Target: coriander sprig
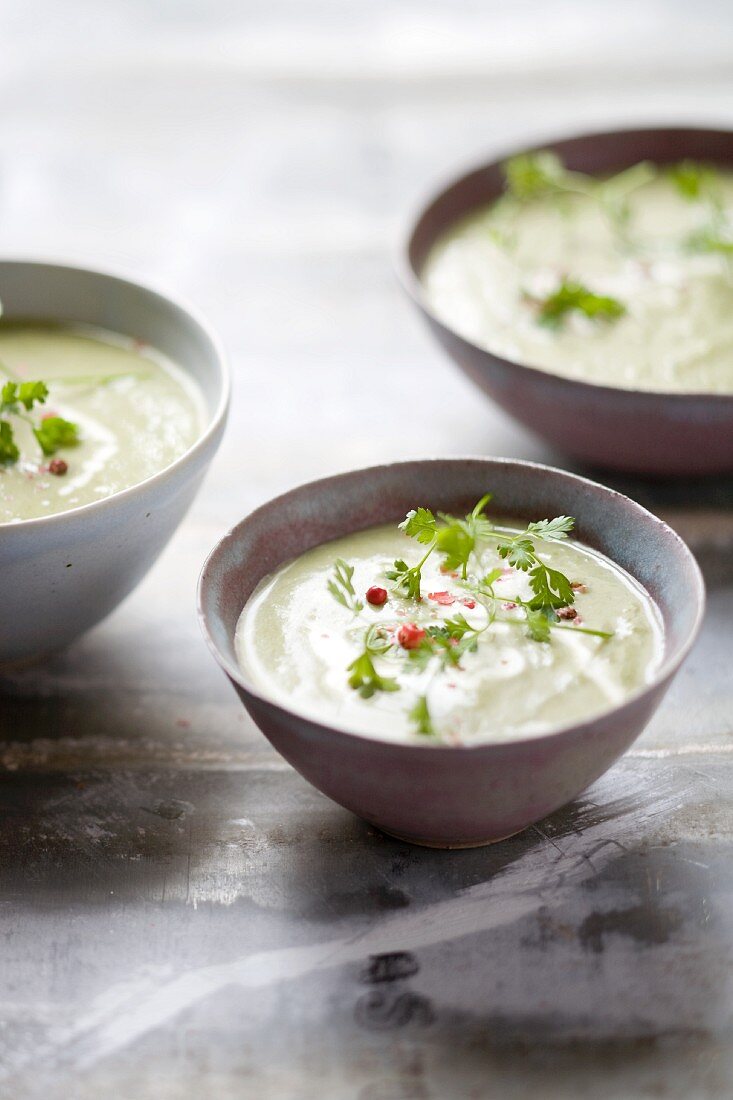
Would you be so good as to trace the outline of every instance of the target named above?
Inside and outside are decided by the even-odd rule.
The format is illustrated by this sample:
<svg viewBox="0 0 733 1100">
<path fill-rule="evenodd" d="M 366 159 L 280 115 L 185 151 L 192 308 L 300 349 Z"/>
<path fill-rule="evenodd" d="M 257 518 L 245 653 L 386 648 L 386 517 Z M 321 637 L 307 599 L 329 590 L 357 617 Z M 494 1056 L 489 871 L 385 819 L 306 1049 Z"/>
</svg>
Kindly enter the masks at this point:
<svg viewBox="0 0 733 1100">
<path fill-rule="evenodd" d="M 399 526 L 403 532 L 429 548 L 416 566 L 409 567 L 402 559 L 395 560 L 394 569 L 386 573 L 388 579 L 397 581 L 397 585 L 408 598 L 421 599 L 421 586 L 422 568 L 435 549 L 445 554 L 444 566 L 446 570 L 461 569 L 463 579 L 466 579 L 468 562 L 479 538 L 488 536 L 492 526 L 483 513 L 491 498 L 491 494 L 485 494 L 468 515 L 460 519 L 441 512 L 437 518 L 430 509 L 420 507 L 409 512 Z"/>
<path fill-rule="evenodd" d="M 334 564 L 334 577 L 327 582 L 328 590 L 337 601 L 352 612 L 357 613 L 363 609 L 363 602 L 357 598 L 353 583 L 354 567 L 342 559 L 337 559 Z"/>
<path fill-rule="evenodd" d="M 559 156 L 547 149 L 518 155 L 504 162 L 503 167 L 507 194 L 522 203 L 550 195 L 579 195 L 598 202 L 604 211 L 619 239 L 619 243 L 628 249 L 631 244 L 627 235 L 630 212 L 628 200 L 631 193 L 655 179 L 658 170 L 649 162 L 643 161 L 606 179 L 567 169 Z"/>
<path fill-rule="evenodd" d="M 408 713 L 408 717 L 415 725 L 415 732 L 424 735 L 434 736 L 436 732 L 433 723 L 427 699 L 427 694 L 420 694 L 414 705 Z"/>
<path fill-rule="evenodd" d="M 563 573 L 546 565 L 537 555 L 533 540 L 556 542 L 565 539 L 574 526 L 574 518 L 566 516 L 560 516 L 551 521 L 547 520 L 529 524 L 524 532 L 514 535 L 497 533 L 499 544 L 497 548 L 500 557 L 519 570 L 528 573 L 530 586 L 535 595 L 529 605 L 532 610 L 555 609 L 573 604 L 575 598 L 571 583 Z"/>
<path fill-rule="evenodd" d="M 537 308 L 537 322 L 547 328 L 556 329 L 561 328 L 571 313 L 578 313 L 595 322 L 610 322 L 618 320 L 627 312 L 626 306 L 614 297 L 598 294 L 584 284 L 574 280 L 563 279 L 555 289 L 543 298 L 538 298 L 525 292 L 525 299 Z"/>
<path fill-rule="evenodd" d="M 423 507 L 411 510 L 399 526 L 409 536 L 429 547 L 418 564 L 410 568 L 403 560 L 394 561 L 395 569 L 386 576 L 395 580 L 408 598 L 421 599 L 420 584 L 422 566 L 436 549 L 445 553 L 444 568 L 451 570 L 460 568 L 463 581 L 467 578 L 469 560 L 479 542 L 494 542 L 500 556 L 513 566 L 529 573 L 530 585 L 534 594 L 533 609 L 547 606 L 554 609 L 574 603 L 574 594 L 569 580 L 559 571 L 547 566 L 537 555 L 533 541 L 555 542 L 564 539 L 573 528 L 574 519 L 564 516 L 533 522 L 522 532 L 512 535 L 497 530 L 485 514 L 485 509 L 491 498 L 487 493 L 467 516 L 459 518 L 440 512 L 437 518 L 429 509 Z"/>
<path fill-rule="evenodd" d="M 45 456 L 54 455 L 61 447 L 73 447 L 79 442 L 78 429 L 74 423 L 56 415 L 47 416 L 38 422 L 28 415 L 36 406 L 45 403 L 49 393 L 48 387 L 44 381 L 24 381 L 8 379 L 0 390 L 0 465 L 13 465 L 20 459 L 20 451 L 15 438 L 13 418 L 28 423 L 36 440 Z"/>
<path fill-rule="evenodd" d="M 419 645 L 408 651 L 408 668 L 420 671 L 425 670 L 435 658 L 439 661 L 439 668 L 457 667 L 465 654 L 476 650 L 479 636 L 489 627 L 491 619 L 482 626 L 471 626 L 463 615 L 459 614 L 453 619 L 445 620 L 441 623 L 428 626 Z"/>
<path fill-rule="evenodd" d="M 365 630 L 361 651 L 348 666 L 346 671 L 350 673 L 348 680 L 349 686 L 358 691 L 364 700 L 372 697 L 377 691 L 392 692 L 400 690 L 396 679 L 382 676 L 374 666 L 374 656 L 383 656 L 393 645 L 387 638 L 383 627 L 373 624 Z"/>
<path fill-rule="evenodd" d="M 401 689 L 397 676 L 384 676 L 377 666 L 380 658 L 404 672 L 431 673 L 430 681 L 449 670 L 462 669 L 461 660 L 478 649 L 479 639 L 495 622 L 525 628 L 533 641 L 550 643 L 553 630 L 570 630 L 606 640 L 612 634 L 561 621 L 576 613 L 569 611 L 576 597 L 573 586 L 565 574 L 544 562 L 535 547 L 539 542 L 550 545 L 565 540 L 574 528 L 574 518 L 563 515 L 531 522 L 521 531 L 514 533 L 495 527 L 485 511 L 492 495 L 486 493 L 466 516 L 459 517 L 421 507 L 410 510 L 398 528 L 426 549 L 416 564 L 411 566 L 399 558 L 387 575 L 395 583 L 396 594 L 406 600 L 421 601 L 422 568 L 435 551 L 443 555 L 442 569 L 455 577 L 460 569 L 459 586 L 471 594 L 473 599 L 462 601 L 472 608 L 479 602 L 485 613 L 478 625 L 470 622 L 462 612 L 423 626 L 402 621 L 372 623 L 363 630 L 360 649 L 347 668 L 349 686 L 367 700 L 379 692 L 391 693 Z M 500 558 L 513 568 L 527 574 L 532 598 L 498 595 L 494 586 L 505 571 L 500 565 L 477 578 L 468 575 L 471 559 L 480 564 L 479 548 L 486 545 L 494 547 Z M 326 587 L 340 604 L 358 616 L 365 609 L 353 585 L 354 567 L 342 559 L 337 559 Z M 430 736 L 436 733 L 426 694 L 424 690 L 407 714 L 417 733 Z M 498 615 L 498 608 L 508 603 L 521 610 L 523 616 Z"/>
</svg>

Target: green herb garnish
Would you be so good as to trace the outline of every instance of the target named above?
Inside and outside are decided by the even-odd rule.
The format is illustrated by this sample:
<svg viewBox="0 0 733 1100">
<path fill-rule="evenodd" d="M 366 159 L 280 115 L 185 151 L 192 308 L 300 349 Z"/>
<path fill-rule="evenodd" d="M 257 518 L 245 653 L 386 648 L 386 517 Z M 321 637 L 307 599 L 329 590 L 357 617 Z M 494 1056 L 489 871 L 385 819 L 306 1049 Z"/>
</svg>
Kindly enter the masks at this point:
<svg viewBox="0 0 733 1100">
<path fill-rule="evenodd" d="M 77 425 L 72 422 L 57 416 L 48 416 L 43 418 L 39 427 L 33 429 L 33 433 L 46 457 L 54 454 L 61 448 L 76 446 L 79 441 Z"/>
<path fill-rule="evenodd" d="M 524 202 L 551 195 L 574 195 L 583 196 L 597 202 L 604 211 L 624 248 L 628 249 L 632 242 L 628 239 L 627 230 L 630 214 L 628 199 L 631 193 L 655 178 L 657 170 L 650 162 L 641 162 L 608 178 L 599 178 L 580 172 L 568 170 L 557 155 L 546 149 L 514 156 L 503 164 L 507 193 L 517 201 Z"/>
<path fill-rule="evenodd" d="M 680 195 L 687 200 L 692 202 L 711 197 L 718 181 L 717 172 L 711 166 L 702 164 L 689 160 L 685 160 L 667 169 L 667 175 Z"/>
<path fill-rule="evenodd" d="M 569 173 L 558 156 L 547 150 L 520 154 L 504 162 L 503 167 L 507 191 L 515 198 L 521 201 L 530 200 L 554 193 L 577 191 L 579 183 L 582 193 L 586 193 L 586 180 L 590 181 L 590 177 L 584 177 L 579 174 Z"/>
<path fill-rule="evenodd" d="M 562 622 L 571 614 L 557 614 L 574 603 L 575 595 L 570 579 L 541 560 L 536 548 L 537 543 L 554 544 L 567 538 L 574 526 L 574 520 L 567 515 L 528 523 L 523 531 L 513 534 L 496 527 L 485 512 L 492 495 L 486 493 L 466 516 L 458 517 L 421 507 L 412 509 L 398 527 L 426 550 L 416 565 L 411 566 L 399 558 L 387 574 L 400 598 L 420 602 L 422 568 L 433 553 L 443 554 L 442 570 L 461 575 L 460 584 L 487 613 L 480 626 L 473 626 L 460 610 L 448 618 L 421 627 L 401 621 L 371 623 L 364 631 L 360 651 L 347 668 L 349 686 L 367 700 L 379 691 L 394 692 L 401 689 L 396 677 L 382 675 L 375 663 L 382 657 L 402 670 L 422 673 L 431 668 L 434 676 L 461 667 L 461 658 L 477 650 L 479 638 L 495 621 L 526 629 L 533 641 L 548 644 L 554 630 L 571 630 L 604 639 L 612 634 Z M 476 579 L 469 575 L 470 558 L 486 546 L 493 546 L 504 562 L 527 575 L 532 595 L 527 601 L 517 596 L 497 595 L 494 586 L 505 570 L 498 566 Z M 365 608 L 357 598 L 353 583 L 354 567 L 339 558 L 327 586 L 334 599 L 356 615 Z M 408 713 L 419 734 L 436 734 L 424 691 Z M 506 602 L 521 610 L 521 617 L 496 614 Z M 401 636 L 409 625 L 411 633 L 410 642 Z"/>
<path fill-rule="evenodd" d="M 733 257 L 733 240 L 715 228 L 710 227 L 693 234 L 688 240 L 688 249 L 693 252 L 702 253 L 716 253 L 728 258 Z"/>
<path fill-rule="evenodd" d="M 363 609 L 363 603 L 357 598 L 352 580 L 355 568 L 342 559 L 337 559 L 334 565 L 334 577 L 328 581 L 328 589 L 332 596 L 341 604 L 356 614 Z"/>
<path fill-rule="evenodd" d="M 533 611 L 547 608 L 554 609 L 570 605 L 574 602 L 574 593 L 568 578 L 559 571 L 549 567 L 537 556 L 533 540 L 551 542 L 565 539 L 574 526 L 574 518 L 562 516 L 549 521 L 545 520 L 529 524 L 524 532 L 507 538 L 506 542 L 498 547 L 498 554 L 514 567 L 529 574 L 530 586 L 534 594 L 530 606 Z"/>
<path fill-rule="evenodd" d="M 415 725 L 417 733 L 425 735 L 434 735 L 435 733 L 427 700 L 427 696 L 423 694 L 418 697 L 414 705 L 408 713 L 408 717 Z"/>
<path fill-rule="evenodd" d="M 20 452 L 14 440 L 14 434 L 11 424 L 5 419 L 0 419 L 0 465 L 10 465 L 16 463 L 20 456 Z"/>
<path fill-rule="evenodd" d="M 416 567 L 409 568 L 404 561 L 395 561 L 395 570 L 387 574 L 408 598 L 421 599 L 419 579 L 421 568 L 434 550 L 445 553 L 444 568 L 454 570 L 460 568 L 462 579 L 466 580 L 469 560 L 478 542 L 494 542 L 500 555 L 513 566 L 528 573 L 534 597 L 532 606 L 557 608 L 574 603 L 574 594 L 569 580 L 561 573 L 544 564 L 535 552 L 534 541 L 554 542 L 566 538 L 575 523 L 571 517 L 563 516 L 530 523 L 524 531 L 512 536 L 497 530 L 485 514 L 485 509 L 492 496 L 487 493 L 467 516 L 458 518 L 440 512 L 437 518 L 427 507 L 411 510 L 399 526 L 407 535 L 428 546 L 428 550 Z M 490 585 L 498 576 L 492 572 Z M 411 579 L 405 584 L 406 576 Z"/>
<path fill-rule="evenodd" d="M 75 446 L 79 441 L 78 430 L 75 424 L 61 417 L 50 415 L 37 422 L 28 415 L 39 404 L 45 404 L 49 391 L 44 381 L 27 381 L 7 380 L 0 391 L 0 465 L 13 465 L 21 456 L 16 442 L 12 418 L 23 420 L 31 426 L 32 432 L 45 456 L 54 455 L 60 448 Z"/>
<path fill-rule="evenodd" d="M 544 299 L 531 299 L 539 308 L 537 318 L 539 323 L 549 328 L 557 329 L 563 325 L 568 315 L 574 312 L 582 314 L 592 321 L 615 321 L 626 313 L 626 307 L 615 298 L 597 294 L 581 283 L 571 280 L 563 280 L 559 286 Z"/>
<path fill-rule="evenodd" d="M 391 692 L 399 690 L 399 685 L 394 678 L 385 677 L 379 674 L 374 665 L 374 657 L 383 655 L 391 648 L 391 644 L 385 637 L 383 628 L 372 625 L 365 631 L 362 650 L 346 669 L 350 674 L 348 681 L 349 686 L 358 691 L 364 699 L 368 699 L 378 691 Z"/>
<path fill-rule="evenodd" d="M 394 561 L 394 569 L 386 574 L 389 580 L 395 580 L 406 596 L 417 600 L 421 599 L 421 569 L 435 549 L 445 554 L 444 566 L 446 570 L 461 569 L 464 580 L 467 574 L 468 561 L 479 537 L 488 535 L 491 525 L 484 515 L 484 510 L 491 498 L 491 494 L 486 494 L 468 515 L 460 519 L 441 513 L 436 517 L 429 509 L 421 508 L 411 510 L 399 526 L 407 535 L 428 546 L 428 550 L 415 567 L 409 567 L 402 559 Z"/>
</svg>

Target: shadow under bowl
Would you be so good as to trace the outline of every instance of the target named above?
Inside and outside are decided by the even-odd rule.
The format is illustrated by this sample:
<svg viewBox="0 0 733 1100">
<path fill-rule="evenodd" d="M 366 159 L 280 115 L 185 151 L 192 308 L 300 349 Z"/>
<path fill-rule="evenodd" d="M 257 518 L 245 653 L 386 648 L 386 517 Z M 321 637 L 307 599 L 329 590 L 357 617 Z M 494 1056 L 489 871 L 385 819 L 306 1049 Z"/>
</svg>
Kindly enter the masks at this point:
<svg viewBox="0 0 733 1100">
<path fill-rule="evenodd" d="M 205 422 L 197 441 L 171 465 L 143 482 L 95 502 L 62 513 L 0 525 L 0 666 L 8 667 L 39 660 L 64 647 L 108 614 L 138 583 L 164 548 L 192 501 L 223 434 L 229 398 L 228 369 L 217 339 L 189 309 L 149 288 L 114 275 L 68 265 L 21 260 L 0 260 L 0 293 L 4 318 L 51 321 L 99 327 L 140 340 L 165 354 L 193 378 L 203 395 Z"/>
<path fill-rule="evenodd" d="M 425 204 L 412 225 L 399 262 L 400 281 L 438 341 L 466 375 L 508 413 L 563 452 L 595 466 L 643 475 L 679 477 L 733 472 L 733 394 L 654 392 L 600 385 L 557 375 L 521 362 L 508 360 L 462 337 L 442 321 L 428 301 L 420 275 L 432 247 L 443 234 L 463 218 L 497 200 L 504 191 L 503 156 L 460 176 L 443 188 Z M 664 165 L 690 159 L 733 170 L 733 131 L 692 128 L 662 128 L 599 133 L 544 143 L 541 148 L 557 153 L 569 169 L 597 176 L 610 175 L 645 160 Z"/>
<path fill-rule="evenodd" d="M 523 829 L 567 803 L 602 775 L 643 729 L 695 639 L 704 607 L 704 584 L 694 557 L 678 535 L 659 519 L 629 499 L 591 481 L 546 466 L 510 460 L 471 458 L 404 462 L 335 476 L 304 485 L 262 506 L 225 535 L 209 556 L 199 580 L 199 618 L 210 648 L 257 725 L 286 760 L 321 792 L 386 832 L 414 843 L 445 848 L 474 846 L 500 840 Z M 344 731 L 303 716 L 266 697 L 238 666 L 234 644 L 236 625 L 243 606 L 262 577 L 316 545 L 379 524 L 399 521 L 417 502 L 461 515 L 487 491 L 493 492 L 492 511 L 528 519 L 567 513 L 577 518 L 577 538 L 617 562 L 641 583 L 659 607 L 664 626 L 664 657 L 654 680 L 618 707 L 552 733 L 534 738 L 462 748 L 387 742 Z"/>
</svg>

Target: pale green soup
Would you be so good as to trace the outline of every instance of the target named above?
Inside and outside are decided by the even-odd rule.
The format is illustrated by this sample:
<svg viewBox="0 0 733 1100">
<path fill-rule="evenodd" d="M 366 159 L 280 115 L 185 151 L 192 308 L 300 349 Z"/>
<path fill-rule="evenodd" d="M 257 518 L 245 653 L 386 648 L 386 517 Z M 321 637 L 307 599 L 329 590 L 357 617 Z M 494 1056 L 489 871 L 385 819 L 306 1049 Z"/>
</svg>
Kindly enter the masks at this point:
<svg viewBox="0 0 733 1100">
<path fill-rule="evenodd" d="M 552 630 L 549 642 L 534 641 L 514 600 L 531 596 L 527 574 L 506 566 L 493 548 L 474 554 L 467 582 L 495 568 L 501 571 L 493 589 L 501 598 L 491 625 L 486 605 L 472 597 L 457 573 L 446 574 L 435 557 L 424 566 L 421 602 L 397 595 L 386 575 L 396 557 L 414 565 L 417 558 L 415 543 L 391 526 L 372 529 L 317 547 L 263 580 L 243 609 L 236 631 L 236 650 L 241 668 L 264 695 L 302 714 L 346 730 L 387 740 L 424 744 L 466 745 L 534 736 L 608 710 L 650 681 L 663 655 L 660 617 L 654 603 L 632 578 L 606 558 L 570 539 L 541 550 L 541 560 L 576 582 L 575 617 Z M 458 665 L 442 666 L 438 657 L 418 665 L 396 641 L 403 625 L 424 629 L 460 616 L 477 631 L 475 649 L 462 655 Z M 367 627 L 381 624 L 384 638 L 395 645 L 373 661 L 381 674 L 395 681 L 399 690 L 377 691 L 368 699 L 349 686 L 347 667 L 359 655 Z M 354 566 L 353 586 L 364 607 L 356 613 L 338 603 L 327 590 L 338 557 Z M 417 733 L 413 709 L 420 698 L 427 702 L 432 731 Z M 368 605 L 364 593 L 375 584 L 388 590 L 387 602 L 379 609 Z M 613 634 L 605 639 L 585 632 L 587 628 Z"/>
<path fill-rule="evenodd" d="M 21 458 L 11 464 L 0 465 L 0 524 L 56 514 L 94 502 L 139 483 L 167 467 L 191 446 L 204 429 L 203 395 L 183 370 L 153 348 L 105 330 L 82 327 L 0 321 L 0 385 L 10 379 L 19 381 L 44 380 L 50 389 L 46 402 L 33 410 L 30 419 L 38 423 L 44 415 L 58 415 L 76 424 L 80 443 L 72 447 L 61 447 L 55 455 L 67 468 L 61 477 L 50 472 L 52 460 L 41 452 L 29 421 L 16 417 L 11 420 Z"/>
<path fill-rule="evenodd" d="M 428 300 L 438 317 L 465 338 L 507 359 L 586 381 L 622 388 L 678 392 L 733 393 L 733 175 L 718 172 L 712 200 L 690 201 L 662 173 L 628 195 L 623 205 L 612 208 L 582 194 L 543 195 L 524 202 L 507 195 L 452 227 L 434 246 L 420 274 Z M 620 303 L 624 314 L 608 321 L 572 311 L 554 328 L 538 322 L 538 305 L 564 280 L 571 280 Z"/>
</svg>

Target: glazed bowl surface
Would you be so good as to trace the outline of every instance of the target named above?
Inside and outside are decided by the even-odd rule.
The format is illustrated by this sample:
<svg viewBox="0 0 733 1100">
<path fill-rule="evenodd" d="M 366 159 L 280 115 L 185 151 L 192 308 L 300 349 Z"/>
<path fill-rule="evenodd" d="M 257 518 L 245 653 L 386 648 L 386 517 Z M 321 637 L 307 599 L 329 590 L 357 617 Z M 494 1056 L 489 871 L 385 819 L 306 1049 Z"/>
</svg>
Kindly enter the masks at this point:
<svg viewBox="0 0 733 1100">
<path fill-rule="evenodd" d="M 460 369 L 504 410 L 563 452 L 594 466 L 651 476 L 694 476 L 733 472 L 733 394 L 655 392 L 602 385 L 557 375 L 521 361 L 511 361 L 466 339 L 441 320 L 429 302 L 421 280 L 421 272 L 432 247 L 445 231 L 468 215 L 498 199 L 504 189 L 503 161 L 528 149 L 516 149 L 456 177 L 427 199 L 412 222 L 398 260 L 400 281 L 436 339 Z M 597 176 L 610 175 L 645 160 L 662 165 L 693 159 L 733 170 L 733 132 L 698 128 L 663 128 L 597 133 L 542 143 L 534 148 L 556 152 L 569 169 Z"/>
<path fill-rule="evenodd" d="M 190 505 L 223 434 L 229 398 L 229 372 L 218 340 L 192 310 L 145 286 L 116 275 L 69 265 L 26 260 L 0 260 L 0 296 L 4 317 L 47 320 L 96 326 L 141 340 L 166 354 L 193 378 L 203 394 L 205 422 L 197 441 L 171 465 L 144 481 L 108 497 L 59 514 L 0 525 L 0 666 L 16 665 L 41 659 L 64 647 L 112 611 L 146 573 L 164 547 Z"/>
<path fill-rule="evenodd" d="M 384 831 L 411 842 L 439 847 L 466 847 L 496 841 L 524 829 L 574 798 L 611 766 L 643 729 L 695 639 L 704 609 L 704 585 L 694 557 L 676 533 L 640 505 L 594 482 L 543 465 L 502 459 L 456 458 L 404 462 L 351 472 L 304 485 L 262 506 L 225 535 L 209 556 L 199 580 L 199 616 L 209 646 L 256 724 L 288 762 L 323 793 Z M 267 698 L 238 666 L 234 645 L 236 625 L 243 606 L 262 577 L 316 545 L 382 523 L 397 522 L 419 504 L 461 515 L 490 490 L 495 513 L 534 519 L 566 513 L 577 517 L 577 538 L 616 561 L 641 583 L 659 607 L 664 626 L 664 657 L 654 680 L 623 703 L 596 717 L 538 737 L 502 743 L 487 743 L 465 748 L 397 743 L 373 739 L 312 720 Z"/>
</svg>

